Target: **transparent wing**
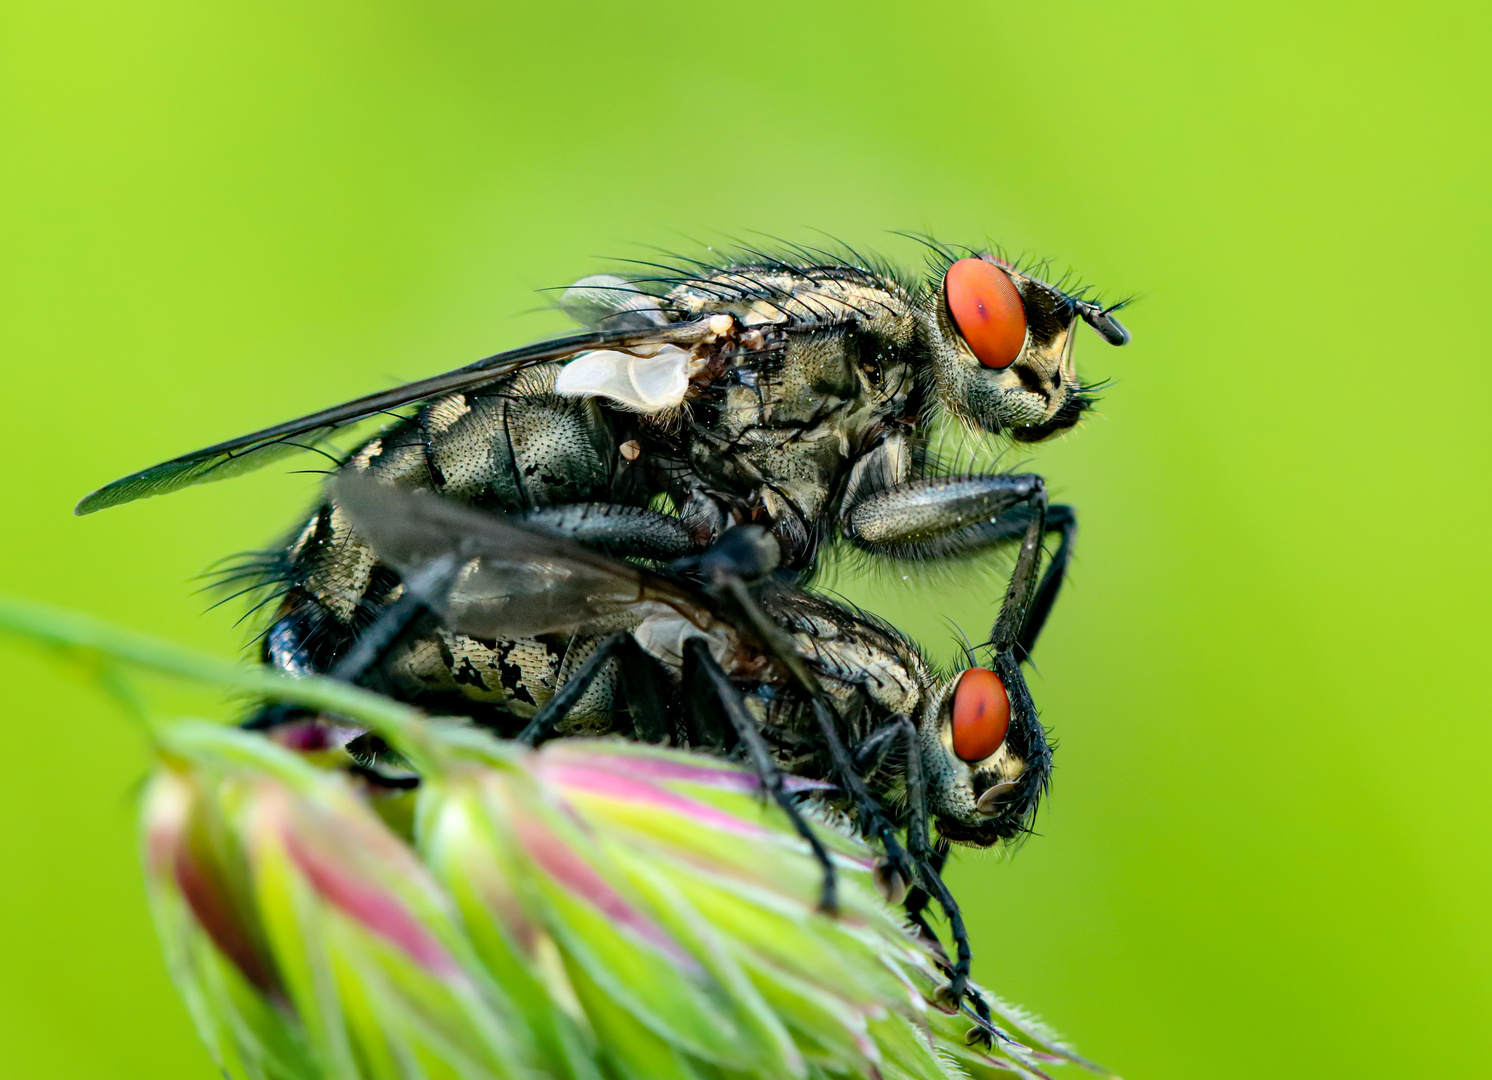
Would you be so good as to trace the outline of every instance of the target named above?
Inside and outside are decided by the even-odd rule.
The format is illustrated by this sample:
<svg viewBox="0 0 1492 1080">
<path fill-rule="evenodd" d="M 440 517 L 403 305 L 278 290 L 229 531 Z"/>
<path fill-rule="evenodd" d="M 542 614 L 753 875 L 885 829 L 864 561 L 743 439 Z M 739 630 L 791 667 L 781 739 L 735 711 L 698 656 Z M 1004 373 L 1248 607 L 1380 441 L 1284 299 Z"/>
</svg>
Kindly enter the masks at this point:
<svg viewBox="0 0 1492 1080">
<path fill-rule="evenodd" d="M 656 345 L 692 346 L 713 337 L 707 318 L 673 325 L 589 332 L 540 343 L 494 355 L 457 370 L 373 394 L 162 462 L 101 487 L 80 501 L 74 511 L 79 515 L 198 484 L 233 477 L 262 467 L 321 442 L 341 427 L 424 399 L 476 387 L 532 365 L 590 350 Z"/>
<path fill-rule="evenodd" d="M 422 598 L 451 629 L 484 639 L 513 638 L 574 631 L 634 604 L 662 603 L 702 629 L 718 626 L 707 598 L 674 581 L 591 550 L 578 543 L 425 493 L 394 488 L 365 474 L 343 472 L 330 483 L 331 495 L 381 559 L 396 568 L 407 583 L 422 582 Z M 429 569 L 445 562 L 450 572 L 431 576 Z"/>
</svg>

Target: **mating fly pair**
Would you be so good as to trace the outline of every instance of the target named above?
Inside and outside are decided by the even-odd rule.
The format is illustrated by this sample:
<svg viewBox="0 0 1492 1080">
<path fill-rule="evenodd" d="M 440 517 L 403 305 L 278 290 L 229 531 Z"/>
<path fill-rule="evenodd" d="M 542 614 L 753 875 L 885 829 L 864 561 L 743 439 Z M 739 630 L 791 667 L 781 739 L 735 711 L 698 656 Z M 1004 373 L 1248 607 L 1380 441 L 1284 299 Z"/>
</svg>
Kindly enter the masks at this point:
<svg viewBox="0 0 1492 1080">
<path fill-rule="evenodd" d="M 418 409 L 348 455 L 338 470 L 507 515 L 596 548 L 646 560 L 704 559 L 733 525 L 758 525 L 772 538 L 780 575 L 811 574 L 822 544 L 839 537 L 867 552 L 911 561 L 969 555 L 1003 544 L 1019 544 L 1013 577 L 996 627 L 994 671 L 1016 710 L 1031 711 L 1019 665 L 1029 655 L 1063 580 L 1076 523 L 1069 507 L 1048 505 L 1043 479 L 1033 474 L 946 474 L 928 447 L 939 414 L 1018 442 L 1035 442 L 1072 427 L 1089 403 L 1072 358 L 1080 321 L 1113 345 L 1128 338 L 1109 310 L 992 256 L 931 245 L 933 274 L 920 281 L 857 255 L 751 253 L 723 265 L 688 264 L 634 277 L 588 277 L 565 292 L 559 305 L 588 326 L 581 333 L 502 353 L 458 370 L 367 396 L 151 467 L 101 488 L 78 504 L 79 514 L 247 471 L 324 441 L 345 426 L 412 404 Z M 264 662 L 290 673 L 357 669 L 361 638 L 405 592 L 406 580 L 353 523 L 333 483 L 328 497 L 285 545 L 242 573 L 279 594 L 279 608 L 263 639 Z M 567 683 L 577 659 L 563 635 L 503 637 L 428 622 L 387 657 L 382 683 L 402 700 L 487 721 L 530 719 Z M 1037 581 L 1043 537 L 1058 537 L 1053 556 Z"/>
</svg>

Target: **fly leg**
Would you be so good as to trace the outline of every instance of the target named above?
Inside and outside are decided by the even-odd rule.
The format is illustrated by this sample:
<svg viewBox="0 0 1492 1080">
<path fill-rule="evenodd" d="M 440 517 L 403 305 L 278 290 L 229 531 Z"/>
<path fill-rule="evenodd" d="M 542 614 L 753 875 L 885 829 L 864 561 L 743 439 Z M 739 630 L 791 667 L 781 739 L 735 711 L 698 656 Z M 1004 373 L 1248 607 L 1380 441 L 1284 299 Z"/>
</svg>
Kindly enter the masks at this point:
<svg viewBox="0 0 1492 1080">
<path fill-rule="evenodd" d="M 905 731 L 911 724 L 910 718 L 900 717 L 874 730 L 850 751 L 851 765 L 859 777 L 864 777 L 877 770 L 896 742 L 909 741 Z M 903 905 L 909 918 L 916 928 L 920 937 L 946 961 L 946 956 L 936 935 L 922 914 L 929 900 L 929 893 L 920 885 L 919 864 L 915 856 L 908 856 L 912 860 L 910 876 L 906 877 L 911 886 L 903 899 Z M 939 873 L 946 859 L 948 847 L 947 841 L 939 838 L 932 854 L 920 860 L 935 873 Z M 908 846 L 913 845 L 912 834 L 916 821 L 908 829 Z M 920 766 L 909 765 L 909 769 L 917 768 L 920 776 Z M 908 797 L 912 795 L 909 785 Z"/>
<path fill-rule="evenodd" d="M 579 503 L 530 510 L 514 514 L 511 520 L 527 528 L 548 532 L 580 542 L 608 554 L 658 560 L 676 559 L 693 553 L 698 545 L 679 518 L 644 508 L 608 503 Z"/>
<path fill-rule="evenodd" d="M 976 989 L 966 988 L 964 1010 L 975 1022 L 976 1027 L 968 1033 L 968 1042 L 981 1041 L 989 1048 L 997 1038 L 1011 1038 L 996 1027 L 988 1004 Z M 905 905 L 908 918 L 919 934 L 940 956 L 945 967 L 950 967 L 940 942 L 929 924 L 925 913 L 932 896 L 920 886 L 909 892 Z M 933 846 L 933 852 L 927 861 L 929 869 L 940 876 L 949 854 L 949 841 L 940 837 Z"/>
<path fill-rule="evenodd" d="M 1077 530 L 1077 523 L 1073 508 L 1065 503 L 1045 507 L 1044 532 L 1058 534 L 1058 543 L 1041 578 L 1016 641 L 1017 652 L 1023 659 L 1029 657 L 1053 607 L 1064 580 Z"/>
<path fill-rule="evenodd" d="M 951 982 L 937 996 L 952 1009 L 959 1009 L 968 991 L 967 986 L 972 964 L 972 950 L 960 908 L 940 875 L 944 857 L 930 843 L 926 809 L 926 790 L 916 729 L 909 718 L 903 717 L 896 722 L 906 742 L 907 756 L 907 784 L 909 819 L 907 832 L 908 846 L 915 864 L 919 883 L 924 891 L 940 905 L 948 921 L 955 948 L 955 959 L 951 967 Z"/>
<path fill-rule="evenodd" d="M 947 840 L 930 841 L 926 812 L 926 793 L 916 729 L 910 718 L 903 716 L 873 731 L 854 749 L 853 760 L 860 766 L 874 769 L 897 740 L 904 742 L 907 755 L 906 781 L 908 813 L 907 844 L 915 870 L 916 887 L 909 892 L 905 902 L 907 914 L 929 946 L 935 949 L 952 982 L 939 995 L 949 1003 L 960 1002 L 966 996 L 973 1002 L 977 1015 L 988 1018 L 988 1008 L 981 996 L 967 989 L 972 953 L 960 909 L 941 878 L 948 851 Z M 948 917 L 955 944 L 956 961 L 950 963 L 924 913 L 930 899 L 936 899 Z"/>
<path fill-rule="evenodd" d="M 1039 721 L 1020 667 L 1018 651 L 1033 638 L 1028 628 L 1033 617 L 1044 619 L 1056 586 L 1045 588 L 1047 582 L 1061 579 L 1050 574 L 1037 581 L 1042 541 L 1047 528 L 1046 492 L 1039 478 L 1033 477 L 1025 501 L 1022 542 L 1003 602 L 988 643 L 993 653 L 993 667 L 1005 686 L 1010 701 L 1012 733 L 1039 731 Z M 936 900 L 948 919 L 955 947 L 950 984 L 940 996 L 952 1007 L 961 1008 L 967 996 L 983 1037 L 1001 1037 L 981 996 L 968 990 L 972 952 L 962 915 L 940 872 L 946 852 L 930 845 L 926 809 L 926 791 L 915 727 L 907 717 L 896 721 L 907 744 L 908 846 L 916 865 L 923 896 L 914 895 L 908 909 L 920 927 L 928 928 L 922 912 L 929 898 Z M 1063 552 L 1053 563 L 1066 560 Z"/>
<path fill-rule="evenodd" d="M 691 638 L 683 644 L 685 684 L 700 682 L 709 687 L 765 790 L 786 814 L 794 828 L 810 847 L 823 872 L 819 907 L 825 913 L 837 912 L 836 872 L 829 853 L 793 801 L 786 788 L 782 773 L 772 758 L 771 752 L 737 689 L 715 659 L 703 638 Z"/>
<path fill-rule="evenodd" d="M 667 720 L 653 675 L 656 662 L 643 651 L 629 631 L 619 631 L 602 640 L 591 654 L 575 670 L 544 706 L 538 710 L 517 737 L 518 742 L 533 746 L 554 737 L 556 728 L 570 713 L 607 664 L 614 659 L 620 661 L 624 691 L 627 695 L 632 732 L 643 742 L 658 743 L 666 741 L 668 734 Z"/>
<path fill-rule="evenodd" d="M 682 727 L 664 702 L 672 698 L 672 689 L 661 664 L 644 649 L 629 632 L 619 651 L 622 689 L 633 731 L 640 741 L 656 744 L 674 743 L 684 745 Z"/>
<path fill-rule="evenodd" d="M 1060 590 L 1077 532 L 1076 518 L 1070 505 L 1047 506 L 1044 479 L 1034 474 L 997 474 L 941 477 L 906 482 L 867 491 L 845 504 L 840 514 L 845 537 L 861 549 L 904 559 L 935 559 L 974 554 L 1027 534 L 1032 519 L 1042 521 L 1042 532 L 1057 533 L 1058 543 L 1024 616 L 1018 643 L 1023 659 L 1029 655 Z"/>
<path fill-rule="evenodd" d="M 904 905 L 908 917 L 920 936 L 931 946 L 935 947 L 945 964 L 947 959 L 941 944 L 927 919 L 926 910 L 931 898 L 930 894 L 919 885 L 910 890 Z M 946 840 L 939 839 L 933 846 L 933 855 L 926 861 L 933 871 L 940 874 L 946 862 L 948 853 L 948 844 Z M 896 734 L 901 735 L 898 727 Z"/>
<path fill-rule="evenodd" d="M 875 868 L 877 885 L 891 903 L 896 903 L 916 880 L 915 867 L 897 836 L 895 828 L 879 802 L 870 792 L 851 754 L 840 735 L 838 718 L 831 705 L 820 696 L 815 696 L 812 703 L 815 717 L 829 754 L 836 779 L 853 801 L 862 834 L 880 840 L 885 860 Z"/>
<path fill-rule="evenodd" d="M 992 666 L 1005 688 L 1010 703 L 1012 739 L 1019 733 L 1040 733 L 1039 719 L 1019 664 L 1035 635 L 1030 628 L 1032 621 L 1044 620 L 1056 587 L 1047 588 L 1053 579 L 1051 567 L 1038 583 L 1037 569 L 1043 536 L 1047 528 L 1044 490 L 1033 501 L 1014 570 L 988 643 L 993 653 Z M 967 989 L 968 966 L 956 965 L 950 993 L 957 991 L 953 1000 L 962 1004 L 966 996 L 978 1028 L 970 1035 L 987 1041 L 1011 1037 L 994 1025 L 988 1006 L 979 993 Z M 965 952 L 963 921 L 954 919 L 950 911 L 950 924 L 959 948 L 959 963 L 963 964 Z M 1050 751 L 1043 740 L 1041 752 L 1049 759 Z M 935 890 L 930 890 L 947 911 L 947 906 Z M 941 880 L 934 871 L 933 882 L 942 888 Z M 1066 557 L 1061 548 L 1053 563 Z"/>
<path fill-rule="evenodd" d="M 863 835 L 880 840 L 886 858 L 878 882 L 889 895 L 901 895 L 915 878 L 910 860 L 883 808 L 869 791 L 840 734 L 839 718 L 813 675 L 783 630 L 762 611 L 746 582 L 764 577 L 775 568 L 777 554 L 774 538 L 758 526 L 742 526 L 729 530 L 704 554 L 677 562 L 674 566 L 695 570 L 708 579 L 717 598 L 726 602 L 755 633 L 810 698 L 814 715 L 830 758 L 835 780 L 852 800 Z"/>
<path fill-rule="evenodd" d="M 782 554 L 777 539 L 762 526 L 748 524 L 730 528 L 709 548 L 699 555 L 675 561 L 672 566 L 675 571 L 695 574 L 704 580 L 707 590 L 721 606 L 721 610 L 740 628 L 755 636 L 773 658 L 814 701 L 822 701 L 823 693 L 817 680 L 798 653 L 789 635 L 764 612 L 752 587 L 752 583 L 763 582 L 778 566 Z"/>
<path fill-rule="evenodd" d="M 1048 510 L 1044 485 L 1039 477 L 1030 477 L 1036 482 L 1027 502 L 1028 509 L 1022 541 L 1001 608 L 988 643 L 996 653 L 1013 653 L 1025 642 L 1032 641 L 1030 623 L 1035 616 L 1045 620 L 1046 610 L 1038 611 L 1038 600 L 1046 593 L 1048 611 L 1056 586 L 1046 589 L 1046 577 L 1038 583 L 1037 570 L 1042 551 L 1042 539 L 1047 528 Z M 1067 553 L 1061 552 L 1049 565 L 1047 575 L 1066 564 Z"/>
<path fill-rule="evenodd" d="M 851 752 L 853 762 L 856 769 L 862 776 L 867 775 L 880 767 L 885 758 L 897 741 L 903 738 L 901 720 L 897 719 L 875 729 L 853 748 Z"/>
<path fill-rule="evenodd" d="M 993 655 L 992 666 L 1005 688 L 1010 704 L 1010 738 L 1029 738 L 1040 733 L 1039 719 L 1020 666 L 1026 645 L 1030 640 L 1029 624 L 1035 618 L 1044 617 L 1046 611 L 1042 607 L 1045 580 L 1038 583 L 1037 569 L 1045 525 L 1044 491 L 1033 503 L 1032 510 L 1001 608 L 987 643 Z M 1049 754 L 1043 743 L 1043 753 Z"/>
</svg>

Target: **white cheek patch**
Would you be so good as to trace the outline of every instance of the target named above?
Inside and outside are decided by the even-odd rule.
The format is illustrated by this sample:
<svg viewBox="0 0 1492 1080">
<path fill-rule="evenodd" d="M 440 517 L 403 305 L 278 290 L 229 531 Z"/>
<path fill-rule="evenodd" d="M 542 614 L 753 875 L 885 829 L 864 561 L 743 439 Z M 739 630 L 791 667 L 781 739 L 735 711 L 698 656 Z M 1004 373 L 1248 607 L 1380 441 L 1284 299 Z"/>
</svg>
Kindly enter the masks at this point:
<svg viewBox="0 0 1492 1080">
<path fill-rule="evenodd" d="M 690 353 L 674 345 L 665 345 L 652 356 L 642 357 L 615 350 L 595 350 L 579 354 L 560 371 L 555 384 L 555 393 L 567 397 L 605 397 L 638 412 L 651 413 L 679 407 L 682 403 L 689 384 Z"/>
</svg>

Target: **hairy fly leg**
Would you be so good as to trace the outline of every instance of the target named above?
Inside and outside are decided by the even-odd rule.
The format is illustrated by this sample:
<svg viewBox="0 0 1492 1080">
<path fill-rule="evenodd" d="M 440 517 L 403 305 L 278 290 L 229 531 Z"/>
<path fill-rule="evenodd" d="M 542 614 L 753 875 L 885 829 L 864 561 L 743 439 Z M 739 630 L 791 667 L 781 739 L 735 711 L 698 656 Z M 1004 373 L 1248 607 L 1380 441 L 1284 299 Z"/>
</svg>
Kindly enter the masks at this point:
<svg viewBox="0 0 1492 1080">
<path fill-rule="evenodd" d="M 1042 540 L 1047 528 L 1047 506 L 1045 486 L 1040 477 L 1031 476 L 1032 487 L 1025 501 L 1029 516 L 1003 602 L 988 644 L 997 653 L 1013 653 L 1029 636 L 1028 626 L 1037 608 L 1037 601 L 1043 590 L 1038 582 L 1037 571 L 1042 551 Z M 1051 566 L 1061 568 L 1055 557 Z M 1061 559 L 1064 565 L 1068 555 L 1064 552 Z M 1044 620 L 1044 610 L 1039 616 Z"/>
<path fill-rule="evenodd" d="M 823 872 L 819 909 L 829 913 L 837 912 L 836 871 L 830 855 L 787 791 L 782 774 L 739 692 L 709 650 L 708 643 L 695 636 L 684 643 L 684 680 L 686 685 L 702 683 L 713 691 L 713 698 L 723 712 L 736 738 L 745 750 L 748 763 L 753 767 L 764 789 L 787 815 L 794 828 L 809 845 Z"/>
<path fill-rule="evenodd" d="M 927 798 L 915 725 L 909 717 L 901 716 L 873 731 L 852 750 L 851 759 L 857 769 L 866 772 L 874 771 L 898 742 L 902 743 L 907 756 L 906 776 L 908 813 L 907 843 L 914 866 L 914 884 L 907 894 L 904 905 L 909 918 L 929 945 L 936 947 L 946 960 L 936 934 L 926 920 L 925 910 L 930 898 L 947 893 L 930 884 L 928 878 L 935 878 L 941 886 L 941 872 L 948 853 L 948 841 L 939 839 L 935 844 L 930 840 L 925 806 Z"/>
<path fill-rule="evenodd" d="M 620 651 L 621 687 L 632 728 L 640 741 L 654 744 L 681 743 L 683 735 L 682 725 L 666 704 L 672 689 L 662 665 L 653 657 L 629 634 Z"/>
<path fill-rule="evenodd" d="M 677 559 L 690 554 L 697 546 L 691 534 L 679 518 L 641 507 L 608 503 L 577 503 L 568 505 L 535 509 L 513 515 L 513 520 L 524 527 L 568 538 L 613 555 L 655 560 Z"/>
<path fill-rule="evenodd" d="M 822 694 L 813 697 L 812 706 L 820 734 L 829 753 L 835 780 L 849 796 L 856 809 L 856 815 L 862 835 L 879 840 L 883 851 L 883 858 L 876 867 L 877 884 L 890 903 L 898 903 L 917 879 L 916 869 L 897 835 L 896 830 L 881 804 L 871 793 L 853 756 L 841 737 L 839 718 Z"/>
<path fill-rule="evenodd" d="M 851 750 L 852 763 L 857 772 L 864 777 L 878 768 L 895 743 L 901 738 L 901 729 L 898 721 L 876 728 Z"/>
<path fill-rule="evenodd" d="M 926 812 L 927 794 L 923 774 L 917 729 L 909 718 L 901 717 L 895 723 L 907 745 L 907 793 L 909 812 L 907 843 L 917 871 L 917 880 L 922 889 L 939 903 L 948 921 L 955 948 L 955 959 L 951 967 L 951 983 L 940 991 L 939 996 L 951 1009 L 959 1008 L 967 992 L 972 963 L 972 949 L 960 908 L 940 875 L 944 859 L 930 842 Z"/>
<path fill-rule="evenodd" d="M 629 631 L 620 631 L 604 638 L 535 715 L 517 737 L 517 741 L 533 747 L 554 736 L 558 725 L 569 715 L 608 663 L 618 660 L 622 674 L 622 690 L 626 696 L 632 734 L 642 741 L 652 743 L 666 742 L 670 731 L 656 679 L 664 677 L 655 662 L 638 644 Z"/>
<path fill-rule="evenodd" d="M 1031 640 L 1030 622 L 1044 618 L 1050 606 L 1050 594 L 1044 587 L 1048 578 L 1038 579 L 1037 571 L 1047 522 L 1044 490 L 1038 485 L 1029 504 L 1021 546 L 988 646 L 993 654 L 991 665 L 1008 701 L 1008 731 L 1013 739 L 1018 732 L 1026 740 L 1020 752 L 1026 758 L 1021 780 L 996 783 L 979 794 L 978 805 L 990 812 L 1026 782 L 1024 798 L 1031 801 L 1050 768 L 1050 751 L 1041 733 L 1036 710 L 1021 670 L 1023 643 Z M 967 986 L 970 967 L 970 950 L 964 921 L 939 872 L 947 852 L 946 839 L 935 848 L 929 845 L 926 818 L 927 794 L 914 726 L 907 720 L 902 729 L 910 747 L 907 778 L 909 808 L 908 845 L 919 868 L 921 890 L 909 898 L 908 910 L 917 926 L 931 934 L 922 912 L 930 898 L 937 901 L 947 915 L 957 951 L 944 1002 L 969 1012 L 978 1025 L 972 1037 L 988 1040 L 1010 1038 L 994 1025 L 987 1003 Z M 871 747 L 867 754 L 883 752 Z"/>
<path fill-rule="evenodd" d="M 1023 657 L 1031 651 L 1059 592 L 1070 559 L 1077 528 L 1075 514 L 1069 505 L 1047 506 L 1044 481 L 1036 474 L 996 474 L 937 477 L 876 488 L 869 480 L 852 489 L 840 513 L 845 536 L 861 549 L 905 559 L 937 559 L 974 554 L 1026 535 L 1033 520 L 1042 520 L 1041 531 L 1058 534 L 1058 544 L 1025 615 L 1019 643 Z"/>
<path fill-rule="evenodd" d="M 992 666 L 1008 702 L 1007 738 L 1018 742 L 1027 765 L 1019 780 L 996 784 L 980 794 L 980 805 L 991 799 L 991 807 L 1008 797 L 1024 799 L 1032 808 L 1050 771 L 1051 751 L 1045 737 L 1021 667 L 1031 639 L 1031 623 L 1044 618 L 1049 608 L 1049 593 L 1045 590 L 1046 578 L 1038 582 L 1036 570 L 1046 525 L 1043 500 L 1034 502 L 1032 512 L 1006 593 L 987 645 L 992 655 Z"/>
<path fill-rule="evenodd" d="M 736 625 L 750 630 L 773 658 L 814 701 L 823 700 L 822 688 L 781 626 L 766 614 L 758 600 L 759 588 L 779 565 L 782 552 L 777 538 L 760 525 L 748 524 L 730 528 L 710 547 L 699 555 L 677 560 L 672 565 L 675 570 L 693 574 L 703 579 L 707 592 Z"/>
<path fill-rule="evenodd" d="M 917 933 L 929 946 L 935 948 L 942 963 L 947 964 L 947 957 L 935 932 L 928 921 L 926 911 L 931 899 L 930 893 L 917 884 L 909 891 L 904 903 L 905 912 Z M 940 874 L 946 862 L 950 844 L 941 838 L 933 844 L 933 854 L 926 861 L 933 871 Z M 892 734 L 900 738 L 901 732 L 899 727 L 891 727 Z"/>
<path fill-rule="evenodd" d="M 1023 660 L 1029 657 L 1053 607 L 1066 575 L 1077 531 L 1077 523 L 1074 509 L 1065 503 L 1046 506 L 1044 531 L 1058 534 L 1058 543 L 1041 578 L 1016 643 L 1018 653 Z"/>
<path fill-rule="evenodd" d="M 951 972 L 951 968 L 938 937 L 927 920 L 926 910 L 933 897 L 919 885 L 909 891 L 904 906 L 909 921 L 923 940 L 936 951 L 945 970 Z M 966 990 L 964 1010 L 977 1025 L 968 1035 L 969 1042 L 983 1041 L 988 1047 L 996 1038 L 1011 1038 L 995 1026 L 989 1005 L 977 990 L 970 988 Z M 946 838 L 940 838 L 932 845 L 932 852 L 924 862 L 929 871 L 940 876 L 949 854 L 950 844 Z M 892 729 L 889 725 L 886 729 L 899 736 L 901 728 Z"/>
<path fill-rule="evenodd" d="M 915 878 L 913 868 L 886 812 L 867 787 L 841 735 L 841 721 L 818 682 L 779 625 L 764 613 L 747 583 L 765 579 L 778 565 L 779 553 L 776 539 L 759 526 L 748 525 L 729 529 L 706 553 L 674 563 L 675 567 L 693 570 L 707 580 L 716 598 L 725 602 L 758 634 L 774 658 L 782 664 L 809 698 L 821 740 L 829 755 L 834 780 L 851 798 L 862 833 L 880 841 L 885 855 L 878 882 L 888 894 L 900 897 Z"/>
</svg>

